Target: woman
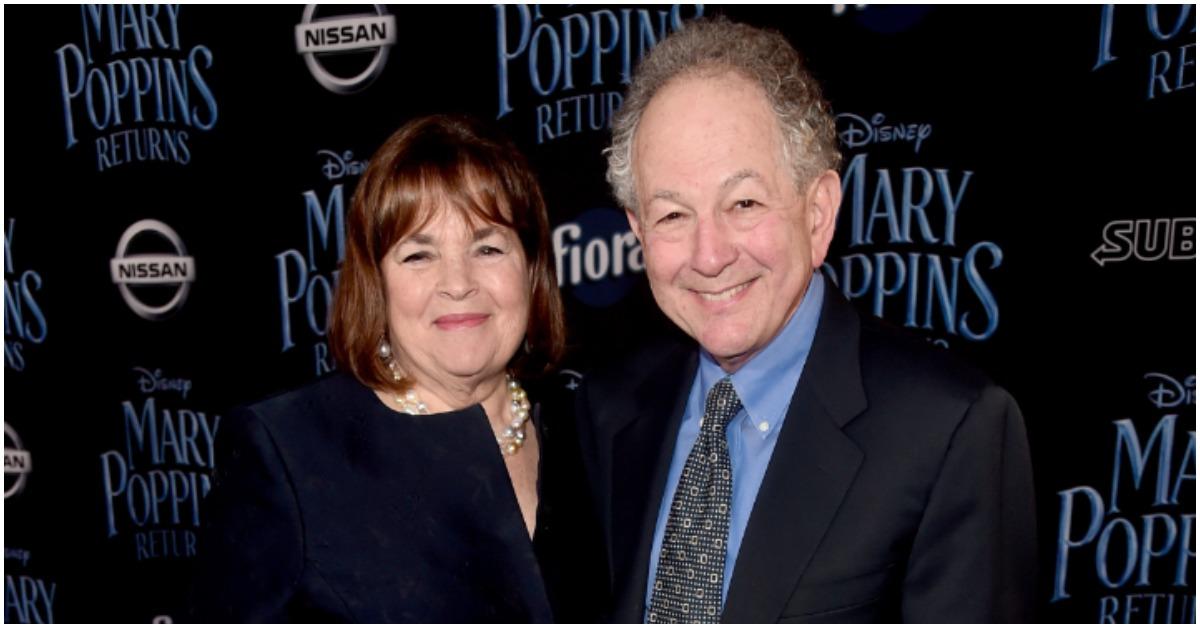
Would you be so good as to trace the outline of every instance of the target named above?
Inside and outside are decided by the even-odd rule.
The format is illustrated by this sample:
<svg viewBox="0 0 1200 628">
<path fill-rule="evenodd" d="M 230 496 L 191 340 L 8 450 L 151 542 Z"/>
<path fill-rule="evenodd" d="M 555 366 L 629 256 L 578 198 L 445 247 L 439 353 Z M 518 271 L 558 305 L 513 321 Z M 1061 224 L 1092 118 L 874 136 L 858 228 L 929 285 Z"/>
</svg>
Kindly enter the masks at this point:
<svg viewBox="0 0 1200 628">
<path fill-rule="evenodd" d="M 223 459 L 219 457 L 192 606 L 201 618 L 228 621 L 512 622 L 595 621 L 603 605 L 606 582 L 600 538 L 590 513 L 567 390 L 535 381 L 563 351 L 563 314 L 551 255 L 546 210 L 536 180 L 516 149 L 465 118 L 432 115 L 406 124 L 377 151 L 360 181 L 346 225 L 346 249 L 329 336 L 341 372 L 309 386 L 240 410 L 222 429 Z"/>
</svg>

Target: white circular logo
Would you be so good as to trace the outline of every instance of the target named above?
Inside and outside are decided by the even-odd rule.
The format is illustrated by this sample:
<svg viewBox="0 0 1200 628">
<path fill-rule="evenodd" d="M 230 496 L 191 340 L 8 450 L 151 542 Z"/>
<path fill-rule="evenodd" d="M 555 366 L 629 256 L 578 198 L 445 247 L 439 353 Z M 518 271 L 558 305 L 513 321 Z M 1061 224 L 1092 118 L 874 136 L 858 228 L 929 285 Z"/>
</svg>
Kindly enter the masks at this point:
<svg viewBox="0 0 1200 628">
<path fill-rule="evenodd" d="M 350 94 L 366 88 L 382 73 L 391 48 L 396 42 L 396 18 L 388 13 L 383 5 L 373 5 L 375 14 L 342 15 L 313 19 L 318 5 L 306 5 L 301 22 L 295 28 L 297 52 L 303 55 L 308 69 L 320 85 L 337 94 Z M 349 77 L 338 76 L 325 67 L 320 59 L 326 55 L 351 53 L 358 51 L 373 51 L 374 55 L 366 68 L 357 74 Z"/>
<path fill-rule="evenodd" d="M 31 454 L 24 449 L 16 431 L 5 422 L 4 466 L 5 470 L 5 499 L 18 494 L 23 490 L 27 480 L 27 475 L 32 469 Z"/>
<path fill-rule="evenodd" d="M 145 319 L 154 321 L 163 320 L 182 308 L 195 278 L 195 263 L 193 258 L 188 256 L 183 242 L 173 229 L 161 221 L 146 218 L 131 225 L 122 235 L 111 263 L 112 280 L 117 286 L 124 300 L 134 313 Z M 131 242 L 143 233 L 157 233 L 173 247 L 174 252 L 126 255 Z M 140 300 L 131 287 L 148 285 L 176 286 L 174 294 L 166 303 L 159 305 L 150 305 Z"/>
</svg>

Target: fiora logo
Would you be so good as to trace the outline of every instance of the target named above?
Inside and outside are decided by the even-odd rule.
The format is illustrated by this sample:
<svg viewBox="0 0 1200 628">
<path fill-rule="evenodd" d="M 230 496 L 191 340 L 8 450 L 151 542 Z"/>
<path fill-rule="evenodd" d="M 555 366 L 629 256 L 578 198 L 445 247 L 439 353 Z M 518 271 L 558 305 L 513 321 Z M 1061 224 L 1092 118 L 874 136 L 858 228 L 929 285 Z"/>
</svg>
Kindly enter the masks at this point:
<svg viewBox="0 0 1200 628">
<path fill-rule="evenodd" d="M 391 46 L 396 43 L 396 24 L 395 17 L 387 13 L 383 5 L 373 5 L 375 14 L 339 15 L 315 19 L 318 4 L 306 5 L 301 23 L 295 27 L 295 33 L 297 52 L 302 55 L 310 72 L 320 85 L 337 94 L 351 94 L 365 89 L 382 74 Z M 360 52 L 373 54 L 367 66 L 356 74 L 346 77 L 332 71 L 323 62 L 328 56 Z M 338 65 L 339 70 L 345 66 Z"/>
<path fill-rule="evenodd" d="M 195 279 L 195 263 L 193 258 L 188 256 L 182 240 L 172 228 L 158 220 L 146 219 L 132 224 L 122 235 L 111 263 L 112 278 L 126 303 L 136 315 L 148 320 L 155 321 L 166 319 L 181 309 L 187 298 L 192 283 Z M 171 245 L 174 251 L 148 254 L 128 254 L 130 245 L 136 238 L 147 233 L 157 234 Z M 149 305 L 136 295 L 130 286 L 174 286 L 175 290 L 171 298 L 161 305 Z"/>
<path fill-rule="evenodd" d="M 623 213 L 611 208 L 601 207 L 587 210 L 579 214 L 574 221 L 564 223 L 553 229 L 552 238 L 559 286 L 570 286 L 573 296 L 591 307 L 607 307 L 621 300 L 633 286 L 635 274 L 644 272 L 645 266 L 642 249 Z"/>
<path fill-rule="evenodd" d="M 5 499 L 18 494 L 24 489 L 28 473 L 32 470 L 31 454 L 25 450 L 16 432 L 12 427 L 5 423 L 4 469 L 5 473 Z"/>
</svg>

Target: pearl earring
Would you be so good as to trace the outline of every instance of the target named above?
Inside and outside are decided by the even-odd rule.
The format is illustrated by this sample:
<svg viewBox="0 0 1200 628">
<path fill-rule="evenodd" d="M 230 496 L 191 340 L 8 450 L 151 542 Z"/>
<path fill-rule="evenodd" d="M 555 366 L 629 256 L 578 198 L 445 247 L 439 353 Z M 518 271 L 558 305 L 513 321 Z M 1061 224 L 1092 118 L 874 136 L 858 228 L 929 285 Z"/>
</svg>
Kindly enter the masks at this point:
<svg viewBox="0 0 1200 628">
<path fill-rule="evenodd" d="M 390 344 L 384 336 L 381 340 L 378 350 L 378 354 L 381 361 L 385 363 L 392 373 L 392 378 L 394 382 L 400 382 L 402 378 L 392 354 L 392 350 Z"/>
</svg>

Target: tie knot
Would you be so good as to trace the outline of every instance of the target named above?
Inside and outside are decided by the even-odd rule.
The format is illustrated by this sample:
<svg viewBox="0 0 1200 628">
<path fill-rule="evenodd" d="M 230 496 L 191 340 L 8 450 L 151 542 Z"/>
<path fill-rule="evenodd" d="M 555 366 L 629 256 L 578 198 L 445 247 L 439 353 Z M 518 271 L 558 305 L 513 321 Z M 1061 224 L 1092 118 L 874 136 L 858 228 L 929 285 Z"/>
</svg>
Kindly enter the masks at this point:
<svg viewBox="0 0 1200 628">
<path fill-rule="evenodd" d="M 729 377 L 725 377 L 715 384 L 709 392 L 706 399 L 704 429 L 709 430 L 716 430 L 723 434 L 729 423 L 742 407 L 741 403 Z"/>
</svg>

